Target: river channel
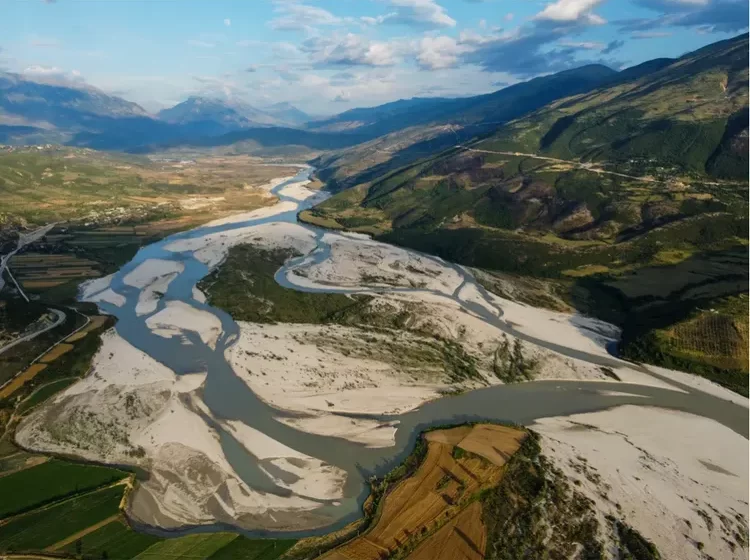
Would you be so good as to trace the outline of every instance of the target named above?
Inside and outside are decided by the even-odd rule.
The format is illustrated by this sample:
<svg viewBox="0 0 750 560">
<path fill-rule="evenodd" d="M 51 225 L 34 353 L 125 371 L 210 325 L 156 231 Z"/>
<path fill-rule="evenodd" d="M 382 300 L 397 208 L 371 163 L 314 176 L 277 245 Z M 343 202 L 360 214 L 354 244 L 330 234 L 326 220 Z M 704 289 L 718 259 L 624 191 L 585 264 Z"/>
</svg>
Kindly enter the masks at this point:
<svg viewBox="0 0 750 560">
<path fill-rule="evenodd" d="M 428 403 L 413 411 L 396 416 L 377 417 L 384 422 L 398 422 L 395 446 L 375 449 L 339 438 L 312 434 L 295 429 L 277 420 L 289 413 L 274 408 L 259 399 L 235 373 L 225 358 L 225 351 L 237 341 L 240 328 L 227 313 L 194 299 L 194 287 L 210 270 L 190 252 L 175 253 L 165 248 L 175 241 L 272 222 L 297 222 L 297 213 L 313 205 L 313 200 L 302 202 L 284 195 L 284 187 L 308 179 L 313 170 L 305 167 L 298 175 L 274 188 L 272 192 L 283 202 L 293 202 L 299 206 L 293 210 L 254 220 L 200 228 L 176 234 L 141 249 L 134 258 L 114 275 L 110 288 L 125 297 L 125 305 L 99 304 L 104 311 L 119 318 L 115 329 L 125 340 L 178 374 L 208 372 L 202 396 L 212 416 L 203 416 L 219 434 L 226 457 L 239 476 L 252 488 L 267 493 L 290 495 L 291 491 L 278 485 L 259 465 L 259 461 L 213 419 L 238 420 L 291 448 L 345 470 L 348 474 L 343 499 L 321 503 L 321 508 L 315 512 L 325 521 L 314 530 L 282 533 L 289 538 L 324 533 L 341 527 L 360 516 L 362 502 L 367 494 L 366 480 L 372 475 L 384 473 L 404 458 L 412 449 L 419 431 L 430 426 L 485 420 L 530 424 L 540 418 L 598 411 L 625 404 L 655 406 L 684 411 L 713 419 L 748 438 L 748 409 L 724 400 L 668 380 L 682 391 L 622 383 L 616 386 L 617 394 L 602 392 L 616 387 L 595 382 L 540 381 L 522 384 L 493 386 Z M 181 261 L 185 268 L 169 285 L 168 290 L 158 302 L 156 314 L 170 301 L 181 301 L 217 317 L 223 329 L 214 348 L 203 342 L 196 332 L 184 331 L 191 344 L 184 344 L 180 337 L 165 338 L 154 333 L 145 323 L 150 315 L 137 316 L 136 309 L 141 290 L 123 283 L 124 277 L 147 259 Z M 435 259 L 442 266 L 451 266 L 463 277 L 462 286 L 472 283 L 497 313 L 492 313 L 484 306 L 458 298 L 460 288 L 450 297 L 470 312 L 504 331 L 568 356 L 614 368 L 624 365 L 621 360 L 591 354 L 538 340 L 517 332 L 501 319 L 503 314 L 464 268 Z M 328 257 L 331 248 L 322 239 L 327 230 L 300 224 L 315 234 L 319 246 L 309 255 L 292 260 L 275 276 L 280 284 L 291 289 L 301 289 L 289 281 L 287 271 L 305 258 L 320 262 Z M 404 291 L 404 288 L 355 290 L 333 287 L 307 291 L 334 291 L 339 293 Z M 248 530 L 247 535 L 272 536 L 280 533 Z M 216 530 L 223 527 L 199 527 L 192 530 Z"/>
</svg>

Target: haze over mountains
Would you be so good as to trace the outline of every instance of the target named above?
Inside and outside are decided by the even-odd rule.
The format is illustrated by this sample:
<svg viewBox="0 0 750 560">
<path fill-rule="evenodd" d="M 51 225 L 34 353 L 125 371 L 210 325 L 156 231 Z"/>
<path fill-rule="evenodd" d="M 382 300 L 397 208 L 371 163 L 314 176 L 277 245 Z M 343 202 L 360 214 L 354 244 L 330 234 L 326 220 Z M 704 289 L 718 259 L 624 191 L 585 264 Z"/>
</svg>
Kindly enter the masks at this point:
<svg viewBox="0 0 750 560">
<path fill-rule="evenodd" d="M 405 99 L 370 108 L 357 108 L 323 119 L 316 119 L 288 103 L 278 103 L 261 109 L 238 100 L 194 96 L 153 116 L 136 104 L 88 86 L 66 83 L 41 83 L 18 74 L 0 73 L 0 143 L 59 143 L 103 149 L 147 151 L 152 148 L 185 144 L 208 145 L 223 145 L 247 139 L 261 146 L 300 145 L 316 150 L 351 146 L 402 130 L 430 125 L 448 125 L 465 130 L 463 138 L 489 131 L 506 122 L 557 99 L 608 84 L 635 79 L 671 64 L 672 60 L 663 58 L 647 62 L 618 72 L 600 64 L 592 64 L 519 83 L 490 94 L 460 98 L 433 97 Z M 443 144 L 432 141 L 429 150 L 440 148 Z M 296 130 L 301 128 L 310 132 L 300 136 Z"/>
</svg>

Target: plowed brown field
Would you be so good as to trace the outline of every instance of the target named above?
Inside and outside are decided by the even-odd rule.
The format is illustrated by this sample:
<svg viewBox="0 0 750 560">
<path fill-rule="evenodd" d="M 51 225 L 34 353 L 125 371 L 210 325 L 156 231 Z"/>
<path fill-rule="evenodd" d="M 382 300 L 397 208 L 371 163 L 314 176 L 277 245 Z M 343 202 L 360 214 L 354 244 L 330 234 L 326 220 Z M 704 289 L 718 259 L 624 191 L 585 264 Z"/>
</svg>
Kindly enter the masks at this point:
<svg viewBox="0 0 750 560">
<path fill-rule="evenodd" d="M 485 531 L 481 519 L 481 505 L 474 501 L 472 507 L 466 507 L 474 496 L 482 489 L 495 486 L 503 475 L 505 463 L 519 447 L 525 436 L 525 431 L 493 425 L 477 425 L 430 432 L 425 436 L 428 446 L 426 457 L 413 476 L 397 484 L 384 498 L 375 524 L 367 533 L 322 556 L 328 560 L 379 560 L 406 546 L 412 547 L 425 538 L 414 554 L 435 554 L 439 546 L 446 547 L 455 552 L 467 550 L 467 558 L 482 558 L 484 553 Z M 460 554 L 439 557 L 448 559 L 465 557 Z M 453 453 L 456 446 L 471 453 Z M 431 544 L 435 538 L 442 540 L 443 545 Z M 438 556 L 419 556 L 424 560 Z"/>
<path fill-rule="evenodd" d="M 409 556 L 409 560 L 483 560 L 485 556 L 486 540 L 486 533 L 482 518 L 482 505 L 476 500 L 425 541 Z"/>
</svg>

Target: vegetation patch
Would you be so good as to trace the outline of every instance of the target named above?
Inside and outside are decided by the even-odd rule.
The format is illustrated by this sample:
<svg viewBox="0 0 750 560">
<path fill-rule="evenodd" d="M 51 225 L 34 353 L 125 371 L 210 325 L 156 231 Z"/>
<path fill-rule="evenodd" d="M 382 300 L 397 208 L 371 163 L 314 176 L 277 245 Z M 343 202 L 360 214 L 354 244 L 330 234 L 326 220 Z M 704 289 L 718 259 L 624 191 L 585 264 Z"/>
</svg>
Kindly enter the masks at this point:
<svg viewBox="0 0 750 560">
<path fill-rule="evenodd" d="M 158 537 L 133 531 L 123 521 L 118 519 L 107 524 L 93 532 L 87 534 L 62 548 L 61 551 L 73 555 L 108 560 L 130 560 L 160 540 Z"/>
<path fill-rule="evenodd" d="M 121 484 L 80 496 L 73 497 L 61 503 L 13 518 L 0 526 L 0 550 L 8 552 L 39 551 L 118 513 L 124 489 Z"/>
<path fill-rule="evenodd" d="M 156 560 L 164 558 L 177 559 L 209 558 L 215 553 L 236 539 L 238 535 L 234 533 L 211 533 L 190 535 L 180 538 L 161 540 L 136 556 L 136 560 Z"/>
<path fill-rule="evenodd" d="M 124 478 L 128 475 L 125 472 L 110 468 L 91 465 L 80 465 L 52 459 L 43 463 L 0 478 L 0 494 L 3 498 L 0 504 L 0 519 L 34 509 L 46 504 L 89 491 Z"/>
<path fill-rule="evenodd" d="M 523 381 L 532 381 L 538 369 L 539 365 L 537 360 L 525 357 L 523 350 L 523 344 L 521 340 L 516 338 L 511 346 L 507 336 L 503 333 L 502 340 L 495 351 L 493 359 L 493 370 L 496 376 L 505 383 L 513 383 Z"/>
<path fill-rule="evenodd" d="M 292 250 L 264 250 L 248 244 L 231 247 L 224 264 L 200 282 L 199 287 L 208 297 L 209 303 L 226 311 L 237 320 L 261 323 L 325 323 L 342 314 L 353 313 L 367 304 L 370 298 L 361 296 L 349 296 L 337 294 L 321 294 L 300 292 L 282 287 L 274 279 L 274 275 L 288 259 L 296 255 Z"/>
</svg>

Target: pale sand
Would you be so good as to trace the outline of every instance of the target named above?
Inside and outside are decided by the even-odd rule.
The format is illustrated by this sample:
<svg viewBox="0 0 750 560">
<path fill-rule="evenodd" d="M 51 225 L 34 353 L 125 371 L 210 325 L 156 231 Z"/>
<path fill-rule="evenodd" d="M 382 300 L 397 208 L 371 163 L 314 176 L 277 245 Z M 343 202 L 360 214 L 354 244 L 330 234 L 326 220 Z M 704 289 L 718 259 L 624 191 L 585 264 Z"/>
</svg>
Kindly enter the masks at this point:
<svg viewBox="0 0 750 560">
<path fill-rule="evenodd" d="M 305 181 L 293 183 L 279 191 L 279 194 L 301 202 L 315 196 L 320 191 L 315 191 L 305 187 L 312 181 L 307 180 Z"/>
<path fill-rule="evenodd" d="M 582 483 L 578 488 L 595 501 L 602 516 L 608 513 L 622 518 L 658 546 L 663 558 L 698 559 L 708 558 L 695 546 L 698 541 L 705 544 L 705 553 L 714 558 L 747 558 L 747 548 L 732 551 L 724 539 L 734 540 L 731 533 L 740 526 L 747 530 L 748 440 L 714 421 L 686 413 L 647 407 L 624 406 L 609 411 L 540 420 L 531 428 L 543 434 L 543 449 L 569 477 Z M 737 514 L 745 515 L 744 522 L 737 522 Z M 710 518 L 712 527 L 708 527 L 703 515 Z M 725 516 L 727 526 L 722 522 L 720 515 Z"/>
<path fill-rule="evenodd" d="M 206 374 L 179 376 L 126 342 L 112 329 L 103 335 L 101 348 L 92 361 L 92 373 L 46 403 L 23 420 L 16 433 L 17 440 L 26 447 L 45 452 L 72 454 L 91 461 L 139 466 L 149 471 L 151 475 L 147 481 L 139 483 L 129 505 L 129 513 L 136 519 L 146 523 L 158 523 L 165 527 L 233 521 L 244 515 L 256 516 L 270 514 L 262 518 L 251 517 L 250 527 L 263 528 L 266 522 L 273 526 L 274 512 L 313 512 L 321 505 L 300 495 L 284 497 L 256 492 L 241 482 L 224 455 L 217 433 L 194 410 L 207 411 L 196 393 L 205 381 Z M 325 498 L 338 495 L 343 483 L 341 473 L 309 457 L 310 475 L 290 485 L 292 492 Z M 274 453 L 282 447 L 265 436 L 246 432 L 239 424 L 236 429 L 243 434 L 243 443 L 262 454 Z M 288 460 L 299 458 L 299 454 L 285 447 L 276 466 L 298 476 L 304 474 L 301 468 Z"/>
<path fill-rule="evenodd" d="M 196 258 L 210 268 L 214 268 L 222 262 L 230 248 L 238 244 L 249 243 L 268 249 L 281 248 L 292 248 L 301 253 L 307 253 L 313 250 L 316 245 L 314 234 L 300 225 L 281 222 L 273 222 L 254 226 L 250 226 L 220 233 L 214 233 L 196 238 L 175 241 L 167 246 L 166 250 L 174 252 L 194 251 Z"/>
<path fill-rule="evenodd" d="M 171 282 L 179 275 L 176 271 L 156 278 L 150 283 L 140 292 L 138 302 L 136 306 L 136 314 L 139 316 L 152 313 L 156 310 L 159 301 L 162 295 L 166 293 Z"/>
<path fill-rule="evenodd" d="M 202 225 L 201 227 L 214 227 L 224 225 L 240 223 L 252 220 L 267 218 L 284 212 L 293 211 L 298 208 L 298 204 L 289 200 L 284 202 L 279 202 L 273 205 L 257 209 L 252 211 L 234 214 L 230 215 L 226 217 L 214 220 Z"/>
<path fill-rule="evenodd" d="M 238 421 L 230 421 L 225 424 L 242 445 L 260 461 L 266 460 L 276 467 L 299 478 L 296 482 L 289 483 L 275 477 L 261 465 L 262 469 L 280 486 L 287 488 L 299 495 L 317 499 L 332 500 L 344 498 L 343 491 L 347 476 L 345 471 L 283 445 L 264 434 Z"/>
<path fill-rule="evenodd" d="M 141 264 L 123 278 L 123 282 L 127 285 L 142 289 L 151 284 L 160 277 L 174 273 L 181 273 L 184 269 L 184 264 L 180 262 L 162 259 L 149 259 L 141 263 Z"/>
<path fill-rule="evenodd" d="M 750 407 L 750 401 L 746 398 L 711 381 L 700 376 L 674 370 L 667 369 L 652 365 L 646 365 L 646 368 L 675 381 L 688 386 L 747 408 Z"/>
<path fill-rule="evenodd" d="M 162 259 L 147 259 L 123 278 L 123 282 L 127 285 L 141 289 L 136 307 L 136 312 L 139 316 L 152 313 L 156 310 L 160 296 L 166 292 L 172 280 L 184 271 L 184 263 Z"/>
<path fill-rule="evenodd" d="M 114 275 L 110 275 L 86 281 L 80 284 L 78 297 L 80 301 L 95 303 L 99 303 L 106 302 L 121 308 L 126 302 L 126 298 L 120 294 L 111 289 L 110 285 Z"/>
<path fill-rule="evenodd" d="M 207 299 L 205 295 L 201 290 L 194 286 L 192 290 L 192 296 L 194 300 L 200 303 L 206 303 Z"/>
<path fill-rule="evenodd" d="M 393 246 L 364 238 L 331 233 L 326 233 L 322 239 L 331 245 L 330 258 L 319 264 L 302 263 L 293 269 L 297 274 L 287 275 L 291 282 L 309 287 L 326 287 L 331 286 L 360 288 L 393 286 L 426 288 L 451 295 L 461 283 L 461 277 L 454 269 L 441 263 L 439 259 L 430 258 Z"/>
<path fill-rule="evenodd" d="M 109 303 L 118 307 L 122 307 L 126 302 L 126 298 L 120 294 L 109 288 L 87 298 L 81 298 L 81 301 L 85 301 L 93 303 L 103 303 L 101 302 Z"/>
<path fill-rule="evenodd" d="M 214 349 L 218 338 L 222 331 L 221 321 L 214 315 L 206 311 L 199 310 L 181 301 L 169 301 L 163 310 L 147 319 L 146 324 L 151 330 L 160 336 L 167 338 L 184 335 L 184 331 L 191 331 L 197 333 L 201 338 L 203 342 Z"/>
<path fill-rule="evenodd" d="M 395 436 L 398 422 L 382 423 L 372 420 L 348 418 L 326 413 L 322 413 L 318 415 L 300 418 L 280 417 L 276 419 L 287 425 L 302 431 L 319 435 L 336 437 L 363 444 L 371 448 L 379 448 L 390 447 L 395 444 Z"/>
<path fill-rule="evenodd" d="M 504 320 L 519 331 L 535 338 L 593 354 L 610 357 L 606 350 L 606 345 L 619 339 L 620 331 L 614 325 L 578 314 L 567 314 L 526 305 L 490 294 L 493 303 L 502 310 Z M 458 296 L 465 301 L 481 302 L 485 307 L 490 308 L 483 300 L 474 286 L 465 286 Z"/>
<path fill-rule="evenodd" d="M 239 322 L 240 337 L 237 343 L 227 350 L 227 359 L 235 371 L 261 399 L 280 409 L 311 413 L 335 412 L 396 414 L 406 412 L 439 395 L 439 391 L 448 387 L 441 364 L 424 364 L 422 368 L 402 366 L 388 362 L 385 354 L 368 359 L 361 356 L 347 355 L 347 342 L 364 337 L 390 339 L 385 335 L 346 327 L 290 324 L 278 325 L 262 325 L 251 323 Z M 421 339 L 403 333 L 405 347 L 421 344 Z M 348 423 L 348 419 L 341 417 L 341 422 Z"/>
<path fill-rule="evenodd" d="M 81 300 L 86 301 L 91 297 L 109 288 L 114 275 L 111 274 L 106 276 L 85 281 L 79 285 L 79 296 Z"/>
</svg>

